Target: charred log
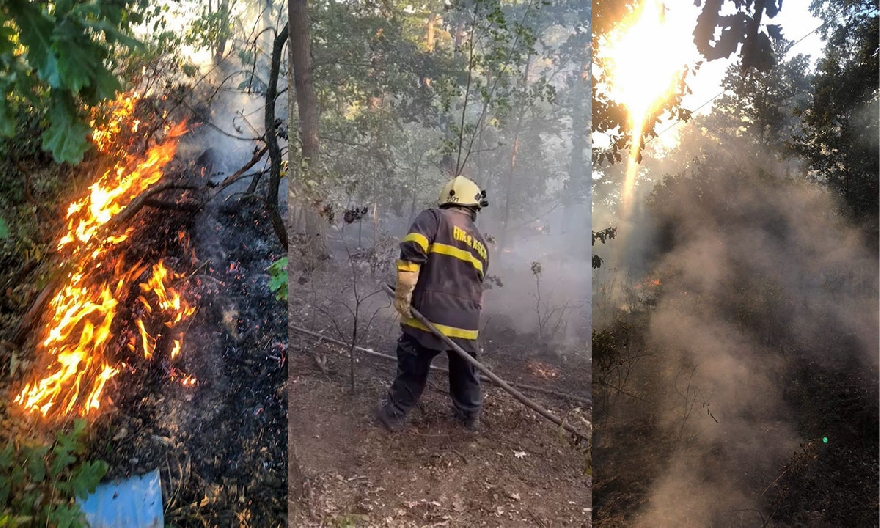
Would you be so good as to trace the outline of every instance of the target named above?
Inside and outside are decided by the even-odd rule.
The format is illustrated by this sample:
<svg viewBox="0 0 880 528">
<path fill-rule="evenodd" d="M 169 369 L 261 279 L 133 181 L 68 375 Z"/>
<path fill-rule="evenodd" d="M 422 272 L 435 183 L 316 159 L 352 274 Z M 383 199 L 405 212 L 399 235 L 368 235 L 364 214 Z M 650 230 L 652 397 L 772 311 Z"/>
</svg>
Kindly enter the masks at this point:
<svg viewBox="0 0 880 528">
<path fill-rule="evenodd" d="M 46 306 L 56 289 L 57 281 L 52 281 L 46 285 L 37 297 L 30 309 L 20 321 L 13 337 L 12 342 L 19 347 L 23 345 L 34 325 L 39 321 L 42 316 Z"/>
<path fill-rule="evenodd" d="M 149 199 L 144 202 L 144 206 L 161 209 L 182 212 L 197 213 L 204 207 L 204 204 L 200 202 L 193 202 L 189 201 L 185 202 L 180 202 L 166 201 L 154 199 Z"/>
<path fill-rule="evenodd" d="M 202 189 L 196 185 L 171 182 L 166 182 L 149 188 L 136 198 L 122 211 L 107 222 L 102 229 L 103 234 L 113 233 L 118 227 L 125 224 L 131 220 L 146 204 L 150 200 L 156 195 L 165 191 L 173 189 L 194 190 Z M 103 240 L 103 237 L 98 238 Z"/>
</svg>

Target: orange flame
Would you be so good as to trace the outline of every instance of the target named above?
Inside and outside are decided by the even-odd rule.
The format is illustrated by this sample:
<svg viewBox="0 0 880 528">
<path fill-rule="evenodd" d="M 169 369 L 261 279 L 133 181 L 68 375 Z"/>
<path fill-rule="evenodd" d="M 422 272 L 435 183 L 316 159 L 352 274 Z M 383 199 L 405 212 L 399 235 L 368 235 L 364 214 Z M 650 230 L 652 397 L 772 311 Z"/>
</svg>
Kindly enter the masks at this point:
<svg viewBox="0 0 880 528">
<path fill-rule="evenodd" d="M 140 122 L 136 119 L 130 125 L 128 122 L 133 111 L 136 103 L 140 96 L 136 93 L 132 94 L 120 92 L 116 99 L 101 108 L 95 108 L 89 126 L 93 128 L 92 137 L 93 143 L 100 152 L 107 154 L 125 154 L 123 145 L 119 145 L 118 138 L 128 124 L 133 132 L 137 132 L 137 128 Z M 104 120 L 103 126 L 97 126 Z"/>
<path fill-rule="evenodd" d="M 176 139 L 186 131 L 186 122 L 181 122 L 169 131 L 167 141 L 150 149 L 144 159 L 127 167 L 123 164 L 117 164 L 114 168 L 107 171 L 96 183 L 91 186 L 89 195 L 75 202 L 68 208 L 67 219 L 67 233 L 61 239 L 58 245 L 59 250 L 77 241 L 81 244 L 88 244 L 99 232 L 100 228 L 116 215 L 120 213 L 131 200 L 162 178 L 164 168 L 171 160 L 176 152 L 177 143 Z M 121 235 L 105 237 L 102 242 L 115 245 L 127 239 L 129 233 Z"/>
<path fill-rule="evenodd" d="M 533 360 L 528 360 L 527 366 L 533 375 L 546 379 L 557 377 L 559 372 L 555 367 L 544 363 Z"/>
<path fill-rule="evenodd" d="M 195 308 L 190 306 L 184 301 L 179 293 L 175 291 L 169 291 L 165 285 L 165 280 L 172 280 L 182 277 L 167 269 L 161 262 L 155 266 L 153 275 L 146 284 L 141 284 L 140 287 L 143 293 L 152 291 L 158 299 L 159 308 L 163 311 L 173 313 L 175 318 L 165 323 L 168 327 L 173 326 L 194 314 Z"/>
<path fill-rule="evenodd" d="M 175 155 L 178 139 L 187 129 L 183 122 L 168 130 L 165 143 L 152 147 L 142 158 L 123 161 L 104 173 L 91 187 L 88 195 L 70 205 L 67 214 L 67 230 L 58 243 L 58 250 L 67 249 L 71 271 L 67 275 L 67 281 L 50 302 L 45 336 L 37 345 L 36 357 L 43 357 L 48 365 L 41 373 L 42 378 L 27 384 L 14 401 L 30 411 L 38 411 L 45 417 L 54 409 L 66 415 L 77 409 L 82 416 L 100 407 L 102 393 L 106 385 L 120 370 L 109 364 L 107 350 L 113 338 L 111 328 L 116 317 L 119 300 L 127 297 L 132 282 L 142 275 L 146 268 L 140 265 L 125 270 L 121 258 L 113 259 L 106 250 L 126 240 L 134 230 L 129 228 L 124 234 L 102 233 L 102 227 L 130 204 L 132 200 L 160 179 L 164 168 Z M 167 326 L 175 326 L 196 311 L 163 281 L 179 277 L 160 263 L 153 266 L 153 274 L 146 284 L 141 284 L 141 299 L 149 314 L 157 309 L 168 318 Z M 93 133 L 93 139 L 98 149 L 107 152 L 126 125 L 137 96 L 121 96 L 113 104 L 112 117 L 108 126 Z M 135 322 L 140 332 L 145 356 L 150 359 L 157 340 L 148 334 L 143 319 Z M 154 291 L 158 299 L 158 306 L 150 306 L 144 295 Z M 180 340 L 174 346 L 174 356 L 180 351 Z"/>
<path fill-rule="evenodd" d="M 174 344 L 170 354 L 170 356 L 173 360 L 180 352 L 182 344 L 181 340 L 174 340 Z"/>
</svg>

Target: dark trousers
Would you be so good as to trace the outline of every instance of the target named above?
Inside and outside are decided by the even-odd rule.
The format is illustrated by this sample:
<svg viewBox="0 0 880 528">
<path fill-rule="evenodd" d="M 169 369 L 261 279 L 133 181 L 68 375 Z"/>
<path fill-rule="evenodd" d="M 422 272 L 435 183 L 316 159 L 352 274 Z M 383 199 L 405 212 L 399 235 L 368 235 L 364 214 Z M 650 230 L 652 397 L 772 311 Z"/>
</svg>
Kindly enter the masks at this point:
<svg viewBox="0 0 880 528">
<path fill-rule="evenodd" d="M 418 402 L 425 388 L 429 374 L 431 362 L 441 351 L 430 349 L 422 346 L 417 339 L 403 332 L 397 343 L 398 369 L 390 390 L 389 403 L 399 415 L 406 415 Z M 482 406 L 482 394 L 477 370 L 461 357 L 453 350 L 448 350 L 449 374 L 449 388 L 454 406 L 465 417 L 472 417 L 478 414 Z"/>
</svg>

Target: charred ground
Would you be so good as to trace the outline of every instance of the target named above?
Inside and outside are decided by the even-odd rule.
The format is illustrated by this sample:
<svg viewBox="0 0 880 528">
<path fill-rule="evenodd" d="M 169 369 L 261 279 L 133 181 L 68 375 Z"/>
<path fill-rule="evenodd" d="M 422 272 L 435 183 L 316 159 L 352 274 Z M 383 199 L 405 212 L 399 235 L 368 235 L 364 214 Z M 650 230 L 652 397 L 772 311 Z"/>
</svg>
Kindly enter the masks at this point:
<svg viewBox="0 0 880 528">
<path fill-rule="evenodd" d="M 225 200 L 234 190 L 209 202 L 196 212 L 181 204 L 205 203 L 205 181 L 199 168 L 184 153 L 170 165 L 163 180 L 183 183 L 203 189 L 164 193 L 157 205 L 144 207 L 130 222 L 136 231 L 127 247 L 115 257 L 132 266 L 160 261 L 186 276 L 175 285 L 197 309 L 185 332 L 183 348 L 177 362 L 169 360 L 170 340 L 159 336 L 152 360 L 125 349 L 136 331 L 132 323 L 139 309 L 137 281 L 123 300 L 113 330 L 117 365 L 124 365 L 106 389 L 107 401 L 91 430 L 88 458 L 108 461 L 110 480 L 160 469 L 166 523 L 175 526 L 286 526 L 287 421 L 285 383 L 287 378 L 286 309 L 268 288 L 267 267 L 284 254 L 259 199 Z M 3 386 L 8 391 L 39 358 L 28 357 L 26 345 L 15 357 L 24 361 L 13 377 L 4 371 Z M 27 298 L 34 300 L 33 285 L 42 270 L 38 267 L 22 278 L 17 294 L 28 290 Z M 8 339 L 28 302 L 5 314 L 4 332 Z M 183 386 L 181 380 L 188 375 L 196 378 L 195 386 Z"/>
</svg>

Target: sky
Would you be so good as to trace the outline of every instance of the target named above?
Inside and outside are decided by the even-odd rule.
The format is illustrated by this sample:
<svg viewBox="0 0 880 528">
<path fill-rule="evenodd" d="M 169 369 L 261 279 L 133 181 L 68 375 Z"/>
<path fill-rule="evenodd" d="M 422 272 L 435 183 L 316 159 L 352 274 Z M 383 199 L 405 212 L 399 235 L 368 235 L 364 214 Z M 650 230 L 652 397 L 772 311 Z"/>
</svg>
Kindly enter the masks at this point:
<svg viewBox="0 0 880 528">
<path fill-rule="evenodd" d="M 681 56 L 681 63 L 691 65 L 703 60 L 693 43 L 693 30 L 701 8 L 690 2 L 675 3 L 667 2 L 665 7 L 669 34 L 664 37 L 664 45 L 653 50 L 642 48 L 638 55 L 646 71 L 650 69 L 647 65 L 667 58 L 669 52 Z M 809 11 L 807 2 L 786 2 L 777 16 L 771 19 L 764 18 L 761 24 L 780 24 L 785 38 L 792 41 L 800 41 L 790 50 L 791 54 L 801 53 L 811 56 L 812 65 L 821 54 L 824 44 L 816 30 L 820 23 Z M 735 55 L 728 58 L 704 62 L 696 74 L 688 78 L 688 85 L 693 92 L 683 98 L 683 106 L 697 115 L 711 112 L 712 100 L 720 95 L 722 81 L 726 70 L 734 60 Z M 656 129 L 662 133 L 652 141 L 659 141 L 665 149 L 674 146 L 676 141 L 675 132 L 683 123 L 660 122 Z M 594 133 L 594 147 L 601 148 L 607 144 L 607 138 Z M 652 57 L 652 53 L 660 54 Z"/>
<path fill-rule="evenodd" d="M 704 63 L 699 72 L 692 78 L 690 86 L 694 93 L 684 98 L 684 107 L 693 110 L 718 95 L 725 70 L 731 63 L 732 59 L 721 59 Z M 764 19 L 761 23 L 782 24 L 783 36 L 788 40 L 797 41 L 817 28 L 821 22 L 809 12 L 808 2 L 785 2 L 777 16 L 772 19 Z M 813 65 L 821 53 L 824 45 L 819 34 L 815 31 L 791 49 L 790 53 L 810 55 Z M 675 12 L 692 21 L 691 25 L 695 24 L 699 9 L 689 3 L 671 8 L 671 12 Z M 706 104 L 697 113 L 707 113 L 711 108 L 711 104 Z M 699 56 L 694 48 L 692 61 L 699 60 Z"/>
</svg>

